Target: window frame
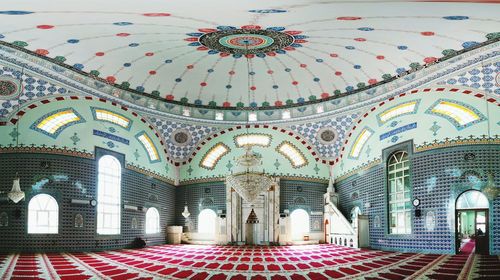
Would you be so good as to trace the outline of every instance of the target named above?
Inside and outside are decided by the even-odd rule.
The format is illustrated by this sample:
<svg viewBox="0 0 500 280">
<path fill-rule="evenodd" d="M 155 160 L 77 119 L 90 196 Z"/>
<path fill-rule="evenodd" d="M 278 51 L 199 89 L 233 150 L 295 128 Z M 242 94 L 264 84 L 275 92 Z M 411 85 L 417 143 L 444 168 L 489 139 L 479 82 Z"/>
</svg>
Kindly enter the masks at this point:
<svg viewBox="0 0 500 280">
<path fill-rule="evenodd" d="M 95 179 L 95 197 L 97 201 L 97 205 L 95 208 L 95 227 L 94 231 L 96 239 L 112 239 L 121 238 L 123 232 L 124 226 L 123 213 L 123 185 L 125 164 L 125 155 L 109 150 L 97 147 L 95 149 L 95 170 L 96 174 Z M 120 164 L 121 169 L 120 178 L 120 196 L 119 219 L 119 233 L 107 234 L 98 233 L 98 217 L 99 201 L 98 197 L 99 193 L 99 162 L 101 158 L 108 155 L 116 158 Z"/>
<path fill-rule="evenodd" d="M 148 235 L 149 236 L 153 236 L 160 235 L 162 231 L 161 220 L 161 216 L 160 209 L 162 208 L 155 206 L 149 206 L 147 209 L 147 210 L 144 215 L 144 234 Z M 150 209 L 151 209 L 154 208 L 158 214 L 158 230 L 157 232 L 149 233 L 147 232 L 148 218 L 147 216 Z"/>
<path fill-rule="evenodd" d="M 60 196 L 57 194 L 49 192 L 36 192 L 31 195 L 26 201 L 27 201 L 26 206 L 26 229 L 25 231 L 27 235 L 32 237 L 39 236 L 50 236 L 59 235 L 61 230 L 62 213 L 61 209 Z M 33 199 L 39 195 L 47 195 L 51 197 L 56 201 L 57 207 L 57 215 L 58 219 L 57 228 L 57 232 L 55 233 L 46 233 L 48 232 L 40 233 L 30 233 L 29 230 L 29 219 L 30 213 L 29 206 Z"/>
<path fill-rule="evenodd" d="M 414 197 L 413 190 L 413 140 L 409 140 L 387 148 L 382 151 L 383 164 L 384 172 L 384 188 L 385 205 L 384 209 L 385 221 L 386 223 L 384 232 L 386 238 L 392 239 L 405 238 L 413 238 L 415 230 L 414 227 L 414 213 L 415 207 L 411 203 Z M 390 220 L 389 188 L 389 161 L 392 155 L 398 152 L 406 152 L 408 156 L 408 170 L 409 174 L 410 210 L 409 209 L 410 217 L 410 233 L 391 233 Z"/>
</svg>

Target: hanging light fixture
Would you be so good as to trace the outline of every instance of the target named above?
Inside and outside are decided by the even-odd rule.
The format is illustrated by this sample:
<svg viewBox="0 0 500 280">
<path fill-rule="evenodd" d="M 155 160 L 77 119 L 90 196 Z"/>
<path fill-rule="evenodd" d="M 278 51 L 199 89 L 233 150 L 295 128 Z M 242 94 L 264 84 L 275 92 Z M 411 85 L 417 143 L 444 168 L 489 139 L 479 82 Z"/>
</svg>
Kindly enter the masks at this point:
<svg viewBox="0 0 500 280">
<path fill-rule="evenodd" d="M 18 203 L 20 201 L 25 198 L 25 194 L 20 188 L 20 179 L 17 173 L 16 172 L 16 176 L 13 181 L 13 185 L 11 191 L 7 193 L 8 198 L 14 202 L 14 203 Z"/>
<path fill-rule="evenodd" d="M 186 219 L 190 216 L 190 212 L 189 212 L 187 204 L 184 206 L 184 211 L 182 212 L 182 216 Z"/>
<path fill-rule="evenodd" d="M 248 144 L 244 146 L 245 152 L 243 155 L 235 159 L 237 167 L 237 172 L 226 177 L 226 184 L 236 191 L 246 202 L 251 203 L 255 201 L 258 196 L 272 185 L 272 179 L 263 172 L 258 172 L 258 167 L 262 165 L 262 161 L 261 156 L 252 150 L 252 145 Z M 249 42 L 244 41 L 246 50 L 247 68 L 247 90 L 248 102 L 250 102 L 250 65 L 248 53 L 248 46 Z M 246 132 L 248 138 L 249 136 L 249 124 L 250 118 L 247 118 L 246 126 Z M 252 108 L 248 115 L 256 116 L 256 114 Z"/>
<path fill-rule="evenodd" d="M 13 185 L 11 191 L 7 193 L 8 198 L 14 202 L 14 203 L 18 203 L 20 201 L 25 198 L 25 194 L 20 188 L 20 177 L 19 177 L 17 172 L 16 171 L 16 175 L 13 181 Z M 18 97 L 18 103 L 17 114 L 18 118 L 16 124 L 16 147 L 20 146 L 19 145 L 19 126 L 20 118 L 19 114 L 20 108 L 20 102 L 22 94 L 22 90 Z M 22 78 L 24 71 L 24 67 L 20 75 L 20 82 L 21 90 L 22 88 Z"/>
</svg>

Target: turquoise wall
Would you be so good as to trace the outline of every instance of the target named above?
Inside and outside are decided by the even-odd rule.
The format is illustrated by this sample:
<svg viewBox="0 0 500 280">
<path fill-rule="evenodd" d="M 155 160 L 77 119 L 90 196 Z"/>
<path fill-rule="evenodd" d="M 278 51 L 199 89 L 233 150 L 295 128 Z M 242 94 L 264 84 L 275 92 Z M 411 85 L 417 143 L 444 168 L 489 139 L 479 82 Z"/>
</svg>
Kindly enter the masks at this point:
<svg viewBox="0 0 500 280">
<path fill-rule="evenodd" d="M 93 153 L 96 146 L 124 154 L 127 163 L 174 181 L 175 177 L 175 171 L 173 165 L 167 162 L 164 149 L 154 131 L 150 129 L 148 124 L 142 122 L 140 118 L 135 116 L 129 111 L 122 110 L 119 106 L 114 106 L 110 103 L 93 100 L 69 100 L 57 101 L 53 100 L 46 104 L 39 104 L 38 107 L 30 110 L 25 107 L 20 109 L 27 112 L 19 119 L 19 144 L 25 146 L 62 148 L 69 150 L 83 151 Z M 52 136 L 33 129 L 32 125 L 52 112 L 70 107 L 81 116 L 82 121 L 63 128 L 58 135 Z M 121 115 L 131 120 L 131 125 L 127 129 L 113 123 L 94 119 L 92 107 L 105 109 Z M 0 146 L 16 145 L 16 125 L 0 126 Z M 159 155 L 159 160 L 151 161 L 143 145 L 135 137 L 142 132 L 146 133 L 152 141 Z"/>
<path fill-rule="evenodd" d="M 262 156 L 262 165 L 258 171 L 265 171 L 267 174 L 275 176 L 287 176 L 301 178 L 312 178 L 327 179 L 329 175 L 328 166 L 316 161 L 310 150 L 303 144 L 293 136 L 271 129 L 259 128 L 249 128 L 248 133 L 257 133 L 270 135 L 272 139 L 269 147 L 256 146 L 252 149 Z M 214 178 L 224 178 L 232 172 L 236 172 L 235 159 L 244 153 L 244 148 L 237 148 L 233 137 L 247 133 L 245 129 L 240 129 L 227 132 L 212 139 L 202 146 L 200 150 L 196 150 L 196 154 L 188 164 L 181 166 L 180 173 L 181 181 L 187 181 Z M 276 151 L 276 147 L 285 141 L 289 141 L 294 146 L 303 154 L 307 161 L 305 166 L 294 168 L 288 159 Z M 206 169 L 199 165 L 205 154 L 217 143 L 223 143 L 229 147 L 230 152 L 221 158 L 213 170 Z"/>
<path fill-rule="evenodd" d="M 471 137 L 475 139 L 488 135 L 488 122 L 492 136 L 500 134 L 500 109 L 496 103 L 489 103 L 483 98 L 476 97 L 472 94 L 464 94 L 461 90 L 457 92 L 445 91 L 435 91 L 421 92 L 414 94 L 408 94 L 403 97 L 397 97 L 391 101 L 386 101 L 384 105 L 376 107 L 374 111 L 368 110 L 368 117 L 361 116 L 362 121 L 356 125 L 356 129 L 351 130 L 352 134 L 348 139 L 348 143 L 344 145 L 345 150 L 339 163 L 334 166 L 334 173 L 336 177 L 340 177 L 374 161 L 380 160 L 383 149 L 408 140 L 413 140 L 414 145 L 418 148 L 430 144 L 435 144 L 446 140 L 453 141 Z M 482 116 L 481 120 L 466 127 L 460 127 L 449 119 L 439 115 L 429 113 L 429 109 L 440 100 L 446 100 L 458 103 Z M 417 112 L 400 116 L 383 123 L 378 120 L 377 115 L 391 108 L 412 101 L 417 101 Z M 373 133 L 362 147 L 359 157 L 355 158 L 350 155 L 357 138 L 365 128 Z M 487 121 L 488 111 L 491 118 Z"/>
</svg>

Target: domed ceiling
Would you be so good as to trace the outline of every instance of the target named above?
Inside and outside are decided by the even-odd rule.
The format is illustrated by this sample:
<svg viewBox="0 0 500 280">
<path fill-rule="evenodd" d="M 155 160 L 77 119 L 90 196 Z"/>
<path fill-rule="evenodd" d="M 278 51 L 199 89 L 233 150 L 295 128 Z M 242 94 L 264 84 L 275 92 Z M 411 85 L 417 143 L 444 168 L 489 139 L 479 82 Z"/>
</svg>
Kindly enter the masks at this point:
<svg viewBox="0 0 500 280">
<path fill-rule="evenodd" d="M 93 76 L 98 76 L 117 86 L 170 101 L 215 107 L 262 107 L 300 104 L 323 99 L 372 85 L 412 68 L 435 61 L 439 58 L 463 49 L 473 48 L 481 43 L 499 36 L 499 6 L 495 4 L 471 3 L 400 2 L 312 1 L 300 0 L 262 1 L 238 1 L 220 0 L 214 1 L 174 0 L 166 1 L 108 0 L 104 1 L 24 0 L 5 0 L 0 3 L 0 40 L 62 63 Z"/>
</svg>

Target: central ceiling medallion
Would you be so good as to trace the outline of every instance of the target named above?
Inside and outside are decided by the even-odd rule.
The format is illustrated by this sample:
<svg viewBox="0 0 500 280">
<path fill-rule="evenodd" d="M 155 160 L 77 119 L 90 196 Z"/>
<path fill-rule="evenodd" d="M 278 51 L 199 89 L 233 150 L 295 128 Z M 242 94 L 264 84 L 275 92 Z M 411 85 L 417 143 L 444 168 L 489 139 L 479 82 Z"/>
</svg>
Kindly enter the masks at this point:
<svg viewBox="0 0 500 280">
<path fill-rule="evenodd" d="M 255 56 L 259 57 L 274 56 L 277 54 L 284 54 L 288 51 L 292 51 L 306 43 L 307 36 L 301 34 L 301 31 L 289 31 L 282 27 L 271 27 L 264 29 L 256 25 L 247 25 L 240 28 L 229 26 L 220 26 L 215 29 L 206 28 L 197 30 L 201 32 L 186 34 L 191 37 L 184 40 L 191 42 L 189 45 L 198 47 L 197 49 L 201 51 L 208 51 L 209 54 L 219 54 L 224 57 L 231 54 L 236 58 L 244 55 L 252 57 Z"/>
</svg>

